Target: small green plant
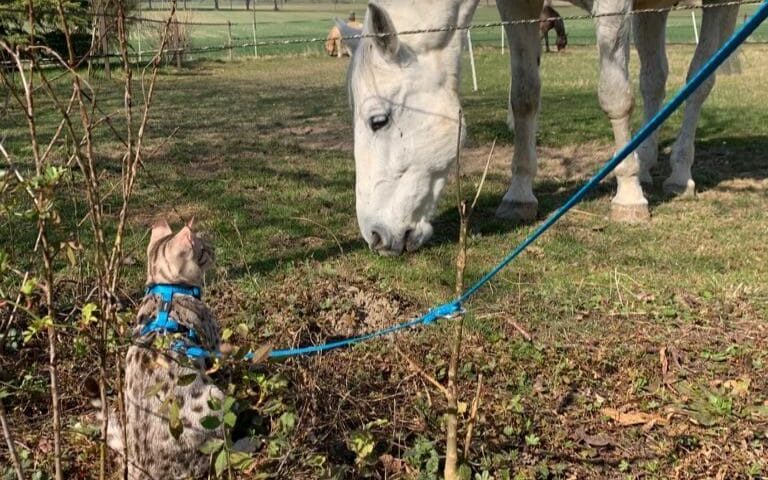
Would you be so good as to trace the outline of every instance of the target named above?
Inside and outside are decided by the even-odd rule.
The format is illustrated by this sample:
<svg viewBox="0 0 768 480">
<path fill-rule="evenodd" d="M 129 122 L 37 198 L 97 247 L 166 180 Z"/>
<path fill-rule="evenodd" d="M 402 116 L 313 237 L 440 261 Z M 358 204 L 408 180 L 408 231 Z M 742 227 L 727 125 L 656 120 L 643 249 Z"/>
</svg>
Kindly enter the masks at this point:
<svg viewBox="0 0 768 480">
<path fill-rule="evenodd" d="M 350 450 L 355 453 L 357 466 L 360 473 L 365 474 L 369 473 L 369 471 L 377 462 L 374 452 L 376 445 L 376 438 L 371 429 L 389 424 L 386 419 L 380 419 L 365 424 L 361 429 L 351 432 L 347 440 L 347 445 Z"/>
<path fill-rule="evenodd" d="M 541 441 L 540 437 L 533 433 L 526 435 L 525 438 L 526 445 L 531 446 L 537 446 L 539 445 Z"/>
<path fill-rule="evenodd" d="M 423 437 L 418 437 L 413 447 L 406 451 L 404 457 L 407 462 L 415 469 L 420 472 L 418 478 L 420 480 L 437 480 L 440 463 L 439 455 L 433 443 Z"/>
<path fill-rule="evenodd" d="M 623 473 L 628 472 L 630 468 L 630 464 L 626 459 L 622 459 L 618 466 L 618 470 Z"/>
<path fill-rule="evenodd" d="M 249 453 L 234 451 L 231 439 L 231 432 L 234 428 L 237 420 L 237 404 L 236 399 L 227 395 L 222 402 L 214 398 L 210 398 L 208 402 L 209 408 L 218 414 L 207 416 L 201 419 L 201 426 L 207 430 L 215 430 L 221 427 L 224 433 L 223 438 L 212 438 L 201 447 L 201 452 L 213 458 L 214 471 L 216 478 L 222 478 L 225 472 L 231 475 L 231 469 L 242 471 L 249 469 L 254 462 Z M 170 418 L 172 433 L 174 428 L 172 424 L 174 418 L 172 414 Z"/>
<path fill-rule="evenodd" d="M 765 462 L 759 460 L 750 464 L 746 469 L 746 474 L 749 478 L 754 479 L 758 479 L 763 478 L 763 474 L 765 466 Z"/>
</svg>

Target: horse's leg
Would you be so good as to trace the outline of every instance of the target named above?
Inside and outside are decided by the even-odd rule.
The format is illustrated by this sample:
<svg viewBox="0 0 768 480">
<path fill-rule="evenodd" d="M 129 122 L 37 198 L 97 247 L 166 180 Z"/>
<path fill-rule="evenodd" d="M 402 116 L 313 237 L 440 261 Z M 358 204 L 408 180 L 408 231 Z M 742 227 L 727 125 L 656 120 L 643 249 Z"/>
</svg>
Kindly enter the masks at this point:
<svg viewBox="0 0 768 480">
<path fill-rule="evenodd" d="M 537 169 L 536 146 L 536 129 L 541 87 L 538 64 L 541 50 L 540 33 L 537 23 L 505 26 L 509 44 L 511 77 L 510 104 L 514 119 L 514 147 L 511 184 L 496 212 L 497 217 L 523 222 L 535 220 L 539 203 L 533 193 L 533 182 Z M 542 8 L 542 0 L 531 0 L 527 3 L 514 0 L 497 0 L 497 6 L 503 21 L 538 18 Z"/>
<path fill-rule="evenodd" d="M 544 50 L 548 53 L 550 53 L 550 49 L 548 40 L 549 30 L 550 29 L 546 29 L 543 35 L 545 40 L 545 47 L 547 48 Z"/>
<path fill-rule="evenodd" d="M 598 90 L 600 105 L 611 121 L 617 149 L 627 143 L 630 138 L 630 119 L 634 101 L 629 78 L 628 64 L 629 58 L 629 20 L 627 16 L 600 16 L 595 19 L 600 63 L 599 85 Z M 639 160 L 635 153 L 628 157 L 616 168 L 617 192 L 612 201 L 611 217 L 615 220 L 636 223 L 649 219 L 648 204 L 643 194 L 639 178 Z M 594 3 L 594 14 L 612 13 L 630 10 L 631 4 L 630 0 L 605 0 Z"/>
<path fill-rule="evenodd" d="M 694 147 L 695 137 L 701 106 L 708 96 L 715 82 L 714 73 L 696 90 L 686 102 L 681 130 L 673 146 L 670 161 L 672 170 L 670 176 L 664 182 L 664 192 L 675 194 L 693 195 L 695 191 L 695 184 L 691 175 L 691 169 L 694 157 Z M 700 68 L 725 41 L 732 33 L 736 22 L 738 11 L 738 4 L 733 6 L 709 8 L 704 9 L 701 30 L 701 36 L 688 72 L 688 79 L 697 72 Z M 705 3 L 713 3 L 720 0 L 706 0 Z"/>
<path fill-rule="evenodd" d="M 668 63 L 665 48 L 665 29 L 668 12 L 660 13 L 647 13 L 635 15 L 633 29 L 636 47 L 640 60 L 640 89 L 643 97 L 645 118 L 646 122 L 657 113 L 664 98 L 666 81 L 668 76 Z M 640 182 L 652 184 L 650 169 L 657 164 L 658 152 L 658 131 L 652 134 L 638 149 L 640 165 Z"/>
</svg>

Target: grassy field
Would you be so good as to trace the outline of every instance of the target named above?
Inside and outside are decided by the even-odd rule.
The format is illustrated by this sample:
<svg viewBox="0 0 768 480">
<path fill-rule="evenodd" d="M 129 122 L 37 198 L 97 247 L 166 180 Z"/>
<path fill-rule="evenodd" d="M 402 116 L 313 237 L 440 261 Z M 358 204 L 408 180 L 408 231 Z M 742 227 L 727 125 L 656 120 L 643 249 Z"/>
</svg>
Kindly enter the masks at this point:
<svg viewBox="0 0 768 480">
<path fill-rule="evenodd" d="M 187 22 L 208 24 L 190 26 L 188 32 L 192 51 L 213 47 L 222 47 L 228 45 L 228 32 L 227 21 L 231 22 L 232 45 L 253 43 L 253 21 L 257 23 L 256 42 L 278 42 L 289 39 L 325 38 L 332 25 L 332 17 L 346 18 L 350 10 L 356 12 L 360 21 L 364 15 L 364 6 L 360 4 L 287 4 L 278 11 L 273 11 L 270 5 L 259 4 L 255 10 L 245 11 L 243 5 L 237 3 L 232 11 L 228 9 L 229 3 L 221 3 L 221 10 L 214 10 L 211 3 L 189 2 L 189 10 L 180 9 L 178 19 Z M 671 12 L 666 37 L 672 43 L 695 43 L 690 10 Z M 568 38 L 570 45 L 595 45 L 595 29 L 592 21 L 587 19 L 566 20 Z M 317 54 L 323 52 L 323 41 L 288 45 L 266 45 L 259 47 L 259 55 L 300 54 Z M 487 28 L 477 28 L 472 31 L 473 45 L 500 48 L 501 38 L 500 26 Z M 133 46 L 138 50 L 140 36 L 143 51 L 155 44 L 158 37 L 157 29 L 152 24 L 145 24 L 134 32 Z M 501 21 L 495 6 L 481 5 L 474 16 L 474 24 L 494 23 Z M 155 1 L 154 10 L 142 12 L 142 16 L 156 20 L 163 18 L 168 12 L 159 8 L 163 5 Z M 576 7 L 563 5 L 557 7 L 561 16 L 583 16 L 586 12 Z M 229 54 L 226 50 L 191 53 L 192 57 L 223 58 Z M 763 26 L 753 35 L 752 41 L 768 41 L 768 26 Z M 254 56 L 253 47 L 235 48 L 233 54 L 237 56 Z M 742 7 L 740 15 L 746 15 L 756 10 L 754 4 Z M 698 28 L 701 28 L 701 11 L 696 11 Z M 549 36 L 553 46 L 555 35 L 552 31 Z"/>
<path fill-rule="evenodd" d="M 696 199 L 675 200 L 664 197 L 660 188 L 679 113 L 662 129 L 662 162 L 649 195 L 654 216 L 647 226 L 618 225 L 607 221 L 612 186 L 598 190 L 470 302 L 461 381 L 462 401 L 471 401 L 480 374 L 484 375 L 482 399 L 469 461 L 478 478 L 655 478 L 764 478 L 768 473 L 768 322 L 768 161 L 768 117 L 764 84 L 768 47 L 743 47 L 743 74 L 721 77 L 701 116 L 694 177 L 700 190 Z M 195 217 L 217 248 L 217 270 L 208 278 L 205 296 L 224 326 L 247 325 L 252 333 L 235 341 L 272 341 L 278 347 L 319 341 L 403 321 L 452 296 L 457 228 L 454 183 L 449 184 L 435 221 L 436 237 L 419 252 L 399 258 L 379 258 L 368 251 L 359 236 L 354 215 L 354 179 L 350 119 L 344 87 L 346 60 L 314 56 L 200 63 L 163 71 L 152 116 L 149 147 L 158 153 L 147 160 L 129 227 L 125 290 L 135 301 L 141 296 L 147 228 L 161 214 L 179 226 L 179 215 Z M 273 478 L 428 478 L 443 448 L 442 400 L 439 393 L 412 371 L 393 349 L 395 344 L 438 380 L 445 379 L 450 323 L 444 323 L 324 356 L 268 364 L 262 369 L 288 379 L 284 402 L 299 420 L 283 444 L 257 452 L 258 471 Z M 542 216 L 556 208 L 613 151 L 610 130 L 596 100 L 596 58 L 592 47 L 542 57 L 543 88 L 539 141 L 541 171 L 536 185 Z M 471 143 L 465 150 L 465 183 L 477 183 L 493 137 L 500 142 L 472 229 L 467 277 L 475 280 L 525 236 L 530 226 L 514 227 L 493 218 L 493 211 L 507 185 L 512 136 L 505 129 L 506 58 L 491 48 L 478 52 L 479 92 L 472 92 L 466 74 L 462 87 Z M 7 408 L 22 449 L 43 469 L 51 468 L 43 338 L 0 356 L 0 382 L 16 394 Z M 88 402 L 81 388 L 83 378 L 94 372 L 92 352 L 68 348 L 73 333 L 61 331 L 68 478 L 91 478 L 97 450 L 94 432 L 82 434 Z M 0 247 L 21 265 L 35 243 L 35 226 L 0 214 Z M 0 121 L 4 146 L 21 160 L 30 153 L 20 111 L 11 109 Z M 677 46 L 670 50 L 670 92 L 681 85 L 693 47 Z M 76 191 L 61 206 L 63 226 L 76 229 L 84 208 Z M 118 110 L 121 100 L 118 82 L 96 81 L 105 111 Z M 364 432 L 376 445 L 370 458 L 358 462 L 349 445 Z M 54 114 L 41 103 L 41 136 L 50 135 L 56 126 Z M 115 161 L 113 144 L 101 144 L 100 153 L 106 166 Z M 63 281 L 89 275 L 87 263 L 77 271 L 64 268 Z"/>
</svg>

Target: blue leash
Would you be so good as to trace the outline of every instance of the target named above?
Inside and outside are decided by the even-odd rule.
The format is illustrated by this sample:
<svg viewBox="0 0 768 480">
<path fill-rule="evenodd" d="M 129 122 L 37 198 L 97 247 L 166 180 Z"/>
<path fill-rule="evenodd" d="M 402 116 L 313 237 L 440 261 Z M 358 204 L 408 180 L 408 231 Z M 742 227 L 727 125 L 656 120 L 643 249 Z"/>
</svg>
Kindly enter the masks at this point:
<svg viewBox="0 0 768 480">
<path fill-rule="evenodd" d="M 283 358 L 324 352 L 338 348 L 349 346 L 398 331 L 420 325 L 427 325 L 439 318 L 454 315 L 463 312 L 462 305 L 545 232 L 566 213 L 579 202 L 660 126 L 749 36 L 768 16 L 768 0 L 763 2 L 757 12 L 734 33 L 728 40 L 707 62 L 650 121 L 643 126 L 630 141 L 560 208 L 554 212 L 521 243 L 499 263 L 455 300 L 438 306 L 419 318 L 392 326 L 382 330 L 336 342 L 332 342 L 320 345 L 293 349 L 275 350 L 270 353 L 269 358 Z"/>
<path fill-rule="evenodd" d="M 650 121 L 646 123 L 634 137 L 578 191 L 561 207 L 551 215 L 495 267 L 465 291 L 458 299 L 460 303 L 465 301 L 473 295 L 537 239 L 568 211 L 579 202 L 629 155 L 635 150 L 702 84 L 749 36 L 768 16 L 768 0 L 761 4 L 757 12 L 734 33 L 728 40 L 707 62 Z"/>
<path fill-rule="evenodd" d="M 356 344 L 417 326 L 431 324 L 440 318 L 447 318 L 464 312 L 462 305 L 465 302 L 551 227 L 566 213 L 577 204 L 660 126 L 754 31 L 768 16 L 768 0 L 766 0 L 749 20 L 742 25 L 726 42 L 653 118 L 642 127 L 629 142 L 562 206 L 551 215 L 500 262 L 456 299 L 433 308 L 421 317 L 366 334 L 320 345 L 270 351 L 269 358 L 275 359 L 320 353 Z M 186 352 L 189 357 L 208 357 L 213 355 L 198 347 L 187 347 Z M 253 353 L 249 353 L 244 359 L 253 358 Z"/>
</svg>

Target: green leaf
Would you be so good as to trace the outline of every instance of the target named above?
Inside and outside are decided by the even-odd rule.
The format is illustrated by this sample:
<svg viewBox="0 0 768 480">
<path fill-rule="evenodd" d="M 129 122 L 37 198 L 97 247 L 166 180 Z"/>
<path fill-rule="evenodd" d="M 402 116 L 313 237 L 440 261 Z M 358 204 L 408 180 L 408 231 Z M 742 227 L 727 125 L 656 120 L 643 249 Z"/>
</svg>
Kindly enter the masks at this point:
<svg viewBox="0 0 768 480">
<path fill-rule="evenodd" d="M 193 383 L 198 376 L 198 373 L 189 373 L 191 374 L 184 375 L 180 377 L 177 383 L 178 386 L 183 387 L 187 386 Z"/>
<path fill-rule="evenodd" d="M 178 403 L 175 399 L 169 404 L 169 425 L 170 431 L 174 438 L 178 440 L 183 432 L 183 424 L 180 417 L 180 411 Z"/>
<path fill-rule="evenodd" d="M 29 326 L 23 333 L 23 339 L 24 343 L 28 343 L 30 341 L 39 333 L 44 329 L 54 325 L 50 315 L 46 315 L 45 317 L 37 319 L 32 320 Z"/>
<path fill-rule="evenodd" d="M 227 396 L 224 401 L 223 405 L 223 409 L 226 413 L 232 410 L 232 408 L 236 401 L 235 398 L 231 397 L 232 396 Z"/>
<path fill-rule="evenodd" d="M 28 279 L 28 280 L 24 282 L 20 290 L 22 294 L 27 295 L 31 295 L 34 290 L 38 284 L 38 282 L 37 278 L 33 277 Z"/>
<path fill-rule="evenodd" d="M 223 421 L 228 427 L 233 428 L 235 425 L 237 417 L 235 413 L 229 411 L 225 413 L 223 417 Z"/>
<path fill-rule="evenodd" d="M 536 446 L 540 444 L 540 439 L 537 435 L 532 433 L 533 434 L 530 434 L 525 436 L 525 441 L 527 445 L 532 446 Z"/>
<path fill-rule="evenodd" d="M 203 444 L 200 448 L 200 452 L 207 455 L 210 455 L 220 450 L 224 445 L 224 439 L 212 438 Z M 205 418 L 210 418 L 209 416 Z"/>
<path fill-rule="evenodd" d="M 460 480 L 471 480 L 471 476 L 472 474 L 471 469 L 467 464 L 463 463 L 462 463 L 459 468 L 458 472 L 458 476 Z"/>
<path fill-rule="evenodd" d="M 215 460 L 214 467 L 217 478 L 221 476 L 225 469 L 227 469 L 229 463 L 228 461 L 228 457 L 226 449 L 221 449 Z"/>
<path fill-rule="evenodd" d="M 221 410 L 221 403 L 219 399 L 215 397 L 210 397 L 207 402 L 208 406 L 211 410 L 217 411 Z"/>
<path fill-rule="evenodd" d="M 97 319 L 94 313 L 98 311 L 97 305 L 93 303 L 88 303 L 84 305 L 81 311 L 81 323 L 85 326 L 89 325 Z"/>
<path fill-rule="evenodd" d="M 236 452 L 230 452 L 229 459 L 230 465 L 234 468 L 241 470 L 248 467 L 252 463 L 252 459 L 249 453 L 241 452 Z"/>
<path fill-rule="evenodd" d="M 249 331 L 249 329 L 247 325 L 243 323 L 241 323 L 237 325 L 236 329 L 239 336 L 244 338 L 248 337 Z"/>
<path fill-rule="evenodd" d="M 162 389 L 165 384 L 165 382 L 158 382 L 145 391 L 144 399 L 145 398 L 150 398 L 156 396 Z"/>
<path fill-rule="evenodd" d="M 426 463 L 425 468 L 427 473 L 431 473 L 433 474 L 438 472 L 439 466 L 439 458 L 435 452 L 429 459 Z"/>
<path fill-rule="evenodd" d="M 350 450 L 354 452 L 357 456 L 357 462 L 363 462 L 366 458 L 372 454 L 376 443 L 374 436 L 370 431 L 356 431 L 351 433 L 350 437 L 347 443 Z"/>
<path fill-rule="evenodd" d="M 207 430 L 215 430 L 221 425 L 221 421 L 219 417 L 213 416 L 205 416 L 200 420 L 200 424 Z"/>
<path fill-rule="evenodd" d="M 294 413 L 290 412 L 284 412 L 279 419 L 279 421 L 281 428 L 285 433 L 289 433 L 294 429 L 296 421 L 296 417 Z"/>
<path fill-rule="evenodd" d="M 316 468 L 321 468 L 325 465 L 327 458 L 323 455 L 319 454 L 315 454 L 308 457 L 304 462 L 305 465 Z"/>
<path fill-rule="evenodd" d="M 225 328 L 222 332 L 221 336 L 221 340 L 224 341 L 226 341 L 232 336 L 233 332 L 231 329 L 227 328 Z"/>
</svg>

